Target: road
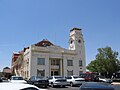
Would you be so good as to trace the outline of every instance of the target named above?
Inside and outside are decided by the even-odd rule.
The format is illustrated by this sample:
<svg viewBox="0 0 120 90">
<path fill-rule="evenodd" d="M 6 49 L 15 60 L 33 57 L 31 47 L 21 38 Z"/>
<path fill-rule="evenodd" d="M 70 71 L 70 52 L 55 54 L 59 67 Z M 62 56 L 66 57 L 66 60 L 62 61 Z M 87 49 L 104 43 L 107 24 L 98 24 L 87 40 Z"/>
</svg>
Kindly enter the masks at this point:
<svg viewBox="0 0 120 90">
<path fill-rule="evenodd" d="M 79 87 L 75 86 L 77 87 L 73 87 L 67 86 L 64 88 L 60 87 L 50 88 L 52 87 L 46 88 L 42 88 L 42 90 L 79 90 Z M 120 90 L 120 85 L 112 85 L 115 89 L 116 90 Z"/>
<path fill-rule="evenodd" d="M 53 87 L 46 88 L 46 90 L 78 90 L 79 87 L 75 87 L 65 86 L 67 87 L 62 88 L 64 87 L 57 87 L 51 88 Z"/>
<path fill-rule="evenodd" d="M 120 90 L 120 85 L 113 85 L 113 86 L 115 89 L 116 90 Z"/>
</svg>

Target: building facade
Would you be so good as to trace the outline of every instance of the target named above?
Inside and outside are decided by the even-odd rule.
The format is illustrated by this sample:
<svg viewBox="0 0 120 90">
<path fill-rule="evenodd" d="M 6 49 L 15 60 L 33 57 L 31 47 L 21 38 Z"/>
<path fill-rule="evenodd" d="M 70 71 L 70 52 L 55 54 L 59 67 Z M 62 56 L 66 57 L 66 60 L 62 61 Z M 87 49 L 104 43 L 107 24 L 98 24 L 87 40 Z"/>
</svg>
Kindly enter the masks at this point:
<svg viewBox="0 0 120 90">
<path fill-rule="evenodd" d="M 17 75 L 23 76 L 25 78 L 30 78 L 30 77 L 35 75 L 40 76 L 50 76 L 57 75 L 61 76 L 74 75 L 79 75 L 81 73 L 86 71 L 85 49 L 83 36 L 82 33 L 81 29 L 75 28 L 73 28 L 70 32 L 69 44 L 68 49 L 65 49 L 59 46 L 55 45 L 49 41 L 44 39 L 44 40 L 28 47 L 24 49 L 23 58 L 24 59 L 20 61 L 19 57 L 14 63 L 19 61 L 20 65 L 15 67 L 17 67 L 17 70 L 14 66 L 14 64 L 12 64 Z M 14 61 L 13 59 L 12 61 Z"/>
</svg>

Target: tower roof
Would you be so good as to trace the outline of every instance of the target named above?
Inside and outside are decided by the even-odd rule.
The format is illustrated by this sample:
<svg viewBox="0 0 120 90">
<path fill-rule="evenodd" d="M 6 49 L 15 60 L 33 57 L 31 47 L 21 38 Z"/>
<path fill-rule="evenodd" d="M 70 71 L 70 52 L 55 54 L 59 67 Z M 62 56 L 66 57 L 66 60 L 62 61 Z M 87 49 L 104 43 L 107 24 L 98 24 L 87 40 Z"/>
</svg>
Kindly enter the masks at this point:
<svg viewBox="0 0 120 90">
<path fill-rule="evenodd" d="M 74 27 L 74 28 L 70 30 L 70 32 L 74 30 L 82 30 L 82 29 Z"/>
</svg>

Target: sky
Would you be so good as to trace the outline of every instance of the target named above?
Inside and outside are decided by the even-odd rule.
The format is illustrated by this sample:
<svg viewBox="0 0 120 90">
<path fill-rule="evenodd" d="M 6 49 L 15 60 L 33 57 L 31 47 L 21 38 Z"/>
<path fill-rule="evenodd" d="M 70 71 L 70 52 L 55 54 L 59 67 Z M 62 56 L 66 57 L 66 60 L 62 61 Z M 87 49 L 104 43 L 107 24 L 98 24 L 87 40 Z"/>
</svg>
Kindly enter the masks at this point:
<svg viewBox="0 0 120 90">
<path fill-rule="evenodd" d="M 47 39 L 56 45 L 60 46 L 64 48 L 68 48 L 68 42 L 69 38 L 70 30 L 75 27 L 83 29 L 82 30 L 82 31 L 85 43 L 86 60 L 86 64 L 88 64 L 93 60 L 95 59 L 95 55 L 98 53 L 97 50 L 99 48 L 103 48 L 107 46 L 111 47 L 114 51 L 116 51 L 120 53 L 120 22 L 120 0 L 0 0 L 0 71 L 2 71 L 4 67 L 11 67 L 12 55 L 13 52 L 17 52 L 21 51 L 25 47 L 29 46 L 38 42 L 44 39 Z M 119 58 L 120 56 L 120 55 L 117 57 Z"/>
</svg>

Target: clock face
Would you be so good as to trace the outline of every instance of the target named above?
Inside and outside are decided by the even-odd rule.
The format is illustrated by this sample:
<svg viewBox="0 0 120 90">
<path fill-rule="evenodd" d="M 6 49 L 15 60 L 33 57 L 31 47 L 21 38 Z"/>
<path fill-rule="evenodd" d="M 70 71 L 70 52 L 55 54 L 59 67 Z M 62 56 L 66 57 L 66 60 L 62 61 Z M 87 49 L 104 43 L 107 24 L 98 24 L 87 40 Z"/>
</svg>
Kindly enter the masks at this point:
<svg viewBox="0 0 120 90">
<path fill-rule="evenodd" d="M 72 44 L 70 44 L 70 48 L 74 48 L 74 45 Z"/>
</svg>

